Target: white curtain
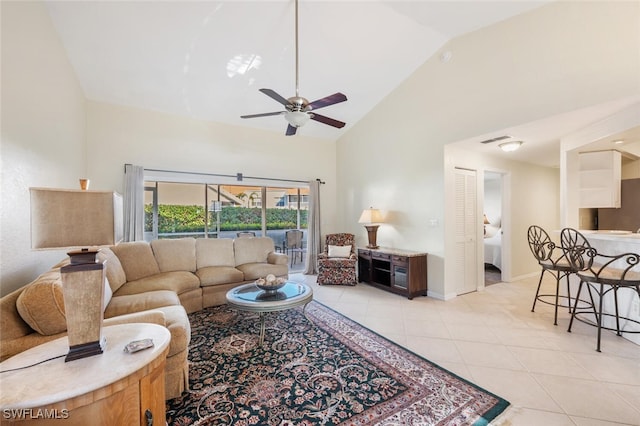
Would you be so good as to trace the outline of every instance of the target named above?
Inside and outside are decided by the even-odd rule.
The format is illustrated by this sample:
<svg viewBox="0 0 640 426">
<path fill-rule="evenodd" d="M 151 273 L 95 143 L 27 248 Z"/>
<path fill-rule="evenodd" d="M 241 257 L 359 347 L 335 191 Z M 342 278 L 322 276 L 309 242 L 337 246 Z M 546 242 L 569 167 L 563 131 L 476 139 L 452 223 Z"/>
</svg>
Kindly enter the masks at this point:
<svg viewBox="0 0 640 426">
<path fill-rule="evenodd" d="M 144 239 L 144 167 L 126 164 L 125 169 L 124 211 L 124 241 L 140 241 Z"/>
<path fill-rule="evenodd" d="M 320 193 L 319 189 L 321 184 L 319 180 L 309 181 L 310 194 L 309 199 L 308 234 L 307 239 L 306 265 L 304 273 L 308 275 L 317 274 L 317 256 L 321 249 L 320 213 Z"/>
</svg>

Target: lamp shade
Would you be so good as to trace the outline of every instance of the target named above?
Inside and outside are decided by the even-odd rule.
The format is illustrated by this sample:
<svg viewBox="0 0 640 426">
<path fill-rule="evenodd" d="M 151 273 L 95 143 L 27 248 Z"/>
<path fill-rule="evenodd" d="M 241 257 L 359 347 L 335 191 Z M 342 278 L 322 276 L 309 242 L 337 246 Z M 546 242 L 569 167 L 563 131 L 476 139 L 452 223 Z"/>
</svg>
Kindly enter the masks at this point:
<svg viewBox="0 0 640 426">
<path fill-rule="evenodd" d="M 487 225 L 485 224 L 490 224 L 490 223 L 486 215 L 487 214 L 484 214 L 483 221 L 484 224 Z"/>
<path fill-rule="evenodd" d="M 371 208 L 363 210 L 363 211 L 359 219 L 358 223 L 381 223 L 383 222 L 382 217 L 378 209 L 373 209 L 371 206 Z"/>
<path fill-rule="evenodd" d="M 63 288 L 64 304 L 69 350 L 65 362 L 98 355 L 104 352 L 106 342 L 102 333 L 103 312 L 106 282 L 105 261 L 97 258 L 98 250 L 86 248 L 92 246 L 114 245 L 121 241 L 123 236 L 123 211 L 122 196 L 114 192 L 41 188 L 30 188 L 31 206 L 31 242 L 34 249 L 82 248 L 68 252 L 70 262 L 61 267 L 60 271 Z"/>
<path fill-rule="evenodd" d="M 31 244 L 33 249 L 48 249 L 114 245 L 123 240 L 123 211 L 122 196 L 116 192 L 106 191 L 89 191 L 41 188 L 30 188 L 31 206 Z"/>
</svg>

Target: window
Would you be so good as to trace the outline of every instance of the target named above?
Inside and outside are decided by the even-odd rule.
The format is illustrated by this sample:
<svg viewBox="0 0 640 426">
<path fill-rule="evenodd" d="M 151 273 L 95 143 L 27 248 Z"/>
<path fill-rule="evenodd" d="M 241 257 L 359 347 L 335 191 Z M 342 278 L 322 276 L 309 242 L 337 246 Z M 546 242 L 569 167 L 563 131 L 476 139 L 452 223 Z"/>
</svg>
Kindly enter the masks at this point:
<svg viewBox="0 0 640 426">
<path fill-rule="evenodd" d="M 207 210 L 204 184 L 196 184 L 161 182 L 145 182 L 145 239 L 163 238 L 196 237 L 204 237 L 208 230 L 206 225 L 207 219 Z"/>
<path fill-rule="evenodd" d="M 292 229 L 307 229 L 308 188 L 272 187 L 240 185 L 145 181 L 145 240 L 150 241 L 157 238 L 203 237 L 216 238 L 236 238 L 238 232 L 253 231 L 257 236 L 266 235 L 272 238 L 277 247 L 282 247 L 285 231 Z"/>
</svg>

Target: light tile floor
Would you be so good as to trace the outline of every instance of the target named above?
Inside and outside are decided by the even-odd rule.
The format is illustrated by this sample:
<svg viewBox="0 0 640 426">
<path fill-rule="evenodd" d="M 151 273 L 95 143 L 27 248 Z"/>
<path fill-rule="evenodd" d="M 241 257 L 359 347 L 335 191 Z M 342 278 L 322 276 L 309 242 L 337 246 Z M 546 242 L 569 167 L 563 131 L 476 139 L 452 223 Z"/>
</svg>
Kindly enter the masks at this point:
<svg viewBox="0 0 640 426">
<path fill-rule="evenodd" d="M 566 309 L 559 311 L 558 326 L 553 326 L 553 306 L 538 303 L 533 314 L 531 308 L 537 284 L 537 276 L 514 282 L 493 284 L 482 291 L 461 296 L 446 302 L 420 296 L 411 300 L 361 283 L 356 286 L 318 286 L 314 275 L 291 274 L 290 280 L 309 284 L 314 290 L 314 299 L 462 377 L 510 401 L 510 408 L 491 424 L 503 426 L 577 425 L 581 426 L 640 425 L 640 346 L 610 332 L 603 331 L 601 354 L 596 351 L 596 328 L 575 321 L 572 333 L 566 332 L 570 315 Z M 545 293 L 553 293 L 550 282 L 544 282 Z"/>
</svg>

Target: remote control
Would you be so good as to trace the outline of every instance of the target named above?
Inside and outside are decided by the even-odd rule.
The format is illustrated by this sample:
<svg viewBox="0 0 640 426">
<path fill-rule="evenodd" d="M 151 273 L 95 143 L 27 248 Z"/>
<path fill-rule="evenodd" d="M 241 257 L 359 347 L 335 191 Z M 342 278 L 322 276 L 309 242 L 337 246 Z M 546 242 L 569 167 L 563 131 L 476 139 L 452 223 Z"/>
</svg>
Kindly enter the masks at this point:
<svg viewBox="0 0 640 426">
<path fill-rule="evenodd" d="M 143 340 L 139 340 L 133 341 L 129 343 L 124 347 L 124 351 L 128 353 L 132 353 L 145 349 L 149 348 L 154 346 L 152 339 L 141 339 Z"/>
</svg>

